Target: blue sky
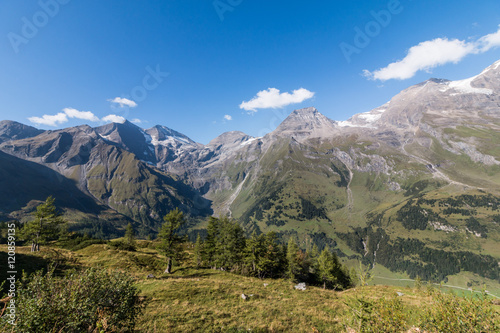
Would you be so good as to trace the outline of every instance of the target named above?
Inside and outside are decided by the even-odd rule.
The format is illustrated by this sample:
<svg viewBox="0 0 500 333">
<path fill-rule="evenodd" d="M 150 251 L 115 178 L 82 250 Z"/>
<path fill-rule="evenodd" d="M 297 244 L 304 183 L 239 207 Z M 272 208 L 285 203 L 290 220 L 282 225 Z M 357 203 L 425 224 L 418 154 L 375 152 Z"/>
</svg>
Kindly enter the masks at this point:
<svg viewBox="0 0 500 333">
<path fill-rule="evenodd" d="M 204 144 L 226 131 L 239 130 L 254 136 L 260 136 L 272 130 L 294 109 L 312 105 L 332 120 L 345 120 L 356 113 L 365 112 L 383 104 L 401 90 L 431 77 L 461 79 L 475 75 L 500 58 L 500 13 L 500 2 L 492 0 L 405 0 L 395 1 L 352 0 L 346 1 L 178 0 L 167 1 L 45 0 L 37 1 L 5 0 L 0 3 L 0 119 L 10 119 L 45 129 L 62 128 L 86 123 L 94 127 L 123 117 L 145 128 L 160 124 L 175 129 Z M 358 37 L 361 30 L 368 38 Z"/>
</svg>

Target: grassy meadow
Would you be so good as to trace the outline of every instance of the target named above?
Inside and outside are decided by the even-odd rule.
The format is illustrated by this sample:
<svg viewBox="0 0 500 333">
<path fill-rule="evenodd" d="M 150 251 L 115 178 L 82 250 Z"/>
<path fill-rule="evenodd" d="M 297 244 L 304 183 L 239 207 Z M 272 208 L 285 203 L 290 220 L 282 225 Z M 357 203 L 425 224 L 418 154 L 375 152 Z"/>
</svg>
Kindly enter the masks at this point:
<svg viewBox="0 0 500 333">
<path fill-rule="evenodd" d="M 341 292 L 310 286 L 304 291 L 296 290 L 292 281 L 281 279 L 261 279 L 238 275 L 218 270 L 195 268 L 191 259 L 192 245 L 186 245 L 187 256 L 181 265 L 174 265 L 173 273 L 169 275 L 163 274 L 165 259 L 158 254 L 152 241 L 138 241 L 137 251 L 125 251 L 114 249 L 106 244 L 95 244 L 77 251 L 71 251 L 51 246 L 42 246 L 40 253 L 31 254 L 28 247 L 17 247 L 17 269 L 29 273 L 47 266 L 49 262 L 57 262 L 57 274 L 63 274 L 65 270 L 82 267 L 92 267 L 122 271 L 134 277 L 136 285 L 139 289 L 139 298 L 143 305 L 143 311 L 137 321 L 136 332 L 385 332 L 416 332 L 431 312 L 441 308 L 491 305 L 491 299 L 480 303 L 472 303 L 481 298 L 457 298 L 459 303 L 454 305 L 439 303 L 442 295 L 438 287 L 424 284 L 415 287 L 413 282 L 406 282 L 404 286 L 373 285 L 354 288 Z M 492 305 L 491 319 L 499 323 L 500 305 Z M 0 249 L 0 260 L 6 261 L 6 246 L 2 245 Z M 492 324 L 487 324 L 481 332 L 494 332 Z M 0 272 L 0 279 L 5 280 L 4 272 Z M 150 273 L 155 278 L 147 278 Z"/>
</svg>

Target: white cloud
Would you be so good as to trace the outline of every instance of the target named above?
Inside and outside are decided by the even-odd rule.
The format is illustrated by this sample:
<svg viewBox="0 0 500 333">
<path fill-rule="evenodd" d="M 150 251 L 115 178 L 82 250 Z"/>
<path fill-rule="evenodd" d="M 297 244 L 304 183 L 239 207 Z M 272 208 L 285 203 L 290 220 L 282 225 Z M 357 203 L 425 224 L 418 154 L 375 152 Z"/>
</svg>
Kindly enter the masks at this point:
<svg viewBox="0 0 500 333">
<path fill-rule="evenodd" d="M 102 118 L 102 121 L 109 122 L 119 123 L 123 123 L 127 120 L 125 118 L 117 115 L 111 114 Z"/>
<path fill-rule="evenodd" d="M 53 126 L 57 126 L 58 124 L 62 124 L 68 122 L 68 118 L 73 118 L 87 120 L 94 122 L 99 121 L 99 118 L 89 111 L 80 111 L 76 109 L 72 108 L 64 108 L 61 112 L 55 115 L 44 115 L 41 117 L 29 117 L 28 119 L 29 121 L 40 125 Z"/>
<path fill-rule="evenodd" d="M 120 105 L 120 107 L 124 107 L 125 106 L 133 108 L 137 106 L 138 104 L 132 100 L 126 98 L 116 97 L 116 98 L 108 100 L 110 102 L 115 103 Z"/>
<path fill-rule="evenodd" d="M 306 89 L 302 88 L 292 91 L 291 95 L 289 92 L 280 93 L 279 89 L 273 88 L 269 88 L 269 89 L 258 92 L 256 96 L 247 102 L 242 102 L 239 107 L 247 111 L 255 112 L 259 109 L 277 108 L 281 108 L 291 104 L 301 103 L 302 102 L 313 97 L 315 93 L 311 92 Z"/>
<path fill-rule="evenodd" d="M 29 117 L 28 120 L 33 123 L 41 125 L 53 126 L 57 126 L 57 124 L 67 123 L 68 119 L 66 113 L 59 113 L 55 115 L 44 115 L 41 117 Z"/>
<path fill-rule="evenodd" d="M 392 63 L 385 67 L 371 72 L 367 70 L 363 72 L 366 77 L 370 79 L 384 81 L 392 79 L 402 80 L 411 78 L 419 71 L 429 71 L 435 67 L 451 63 L 458 63 L 465 57 L 470 54 L 477 54 L 486 52 L 495 47 L 500 46 L 500 27 L 497 32 L 481 37 L 476 41 L 468 42 L 456 39 L 439 38 L 432 40 L 423 42 L 410 48 L 405 58 L 399 61 Z"/>
<path fill-rule="evenodd" d="M 70 118 L 74 118 L 92 121 L 92 122 L 96 122 L 99 121 L 99 118 L 89 111 L 80 111 L 73 108 L 66 108 L 62 110 L 64 111 L 64 113 Z"/>
<path fill-rule="evenodd" d="M 134 119 L 132 119 L 131 122 L 136 124 L 140 124 L 144 122 L 143 120 L 136 118 Z"/>
<path fill-rule="evenodd" d="M 224 115 L 224 119 L 230 121 L 232 120 L 232 116 L 230 115 Z"/>
<path fill-rule="evenodd" d="M 478 48 L 480 53 L 486 52 L 493 48 L 500 46 L 500 27 L 497 32 L 483 36 L 478 41 Z"/>
</svg>

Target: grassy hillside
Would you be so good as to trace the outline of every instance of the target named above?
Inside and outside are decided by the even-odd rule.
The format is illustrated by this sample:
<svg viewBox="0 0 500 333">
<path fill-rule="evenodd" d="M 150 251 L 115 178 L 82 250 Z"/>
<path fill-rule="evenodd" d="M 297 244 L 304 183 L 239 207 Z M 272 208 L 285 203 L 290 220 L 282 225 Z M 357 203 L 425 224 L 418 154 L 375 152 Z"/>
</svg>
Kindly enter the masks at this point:
<svg viewBox="0 0 500 333">
<path fill-rule="evenodd" d="M 77 268 L 87 266 L 124 271 L 134 277 L 144 303 L 145 308 L 137 323 L 136 332 L 241 332 L 245 331 L 262 332 L 353 332 L 352 328 L 359 332 L 364 328 L 372 327 L 375 332 L 380 332 L 380 323 L 405 331 L 422 323 L 426 311 L 439 310 L 443 305 L 438 287 L 424 286 L 415 289 L 412 282 L 406 282 L 404 286 L 373 286 L 359 287 L 342 292 L 307 286 L 305 291 L 296 290 L 292 282 L 281 279 L 260 279 L 241 276 L 226 272 L 194 268 L 189 258 L 170 275 L 164 275 L 165 260 L 157 253 L 152 242 L 139 241 L 139 249 L 135 252 L 119 251 L 105 244 L 95 244 L 78 251 L 70 251 L 53 247 L 42 247 L 41 253 L 32 255 L 26 247 L 17 248 L 18 268 L 30 272 L 43 267 L 50 261 L 57 261 L 59 274 L 70 268 Z M 6 246 L 0 245 L 0 260 L 6 261 Z M 460 306 L 474 304 L 470 299 Z M 5 279 L 4 272 L 0 272 L 0 281 Z M 147 274 L 154 274 L 154 278 L 147 278 Z M 483 332 L 494 332 L 486 327 Z M 192 248 L 188 246 L 186 250 L 189 254 Z M 496 306 L 497 315 L 500 308 Z M 248 297 L 245 301 L 242 294 Z M 378 270 L 376 274 L 384 273 Z"/>
<path fill-rule="evenodd" d="M 432 155 L 429 162 L 436 174 L 429 173 L 426 166 L 420 163 L 405 161 L 394 151 L 383 151 L 381 157 L 368 155 L 371 142 L 364 142 L 358 146 L 352 144 L 352 139 L 346 138 L 347 142 L 338 142 L 338 149 L 361 149 L 365 157 L 358 162 L 364 171 L 350 170 L 331 153 L 334 147 L 327 143 L 313 147 L 303 145 L 291 139 L 282 139 L 262 155 L 256 173 L 248 174 L 239 188 L 239 194 L 231 205 L 232 214 L 247 230 L 276 231 L 284 241 L 291 235 L 297 235 L 303 248 L 310 248 L 314 242 L 321 248 L 326 245 L 336 249 L 337 253 L 346 260 L 362 260 L 367 266 L 382 265 L 390 270 L 389 279 L 395 274 L 407 274 L 412 278 L 420 277 L 437 283 L 448 280 L 452 275 L 462 288 L 485 284 L 496 290 L 500 285 L 500 271 L 495 263 L 499 261 L 498 243 L 500 239 L 500 197 L 495 189 L 482 189 L 460 184 L 475 177 L 492 186 L 491 177 L 496 178 L 495 167 L 478 168 L 467 156 L 451 154 L 435 142 L 424 152 L 419 144 L 408 145 L 407 150 L 415 154 Z M 448 174 L 456 182 L 451 184 L 446 181 L 447 165 L 442 159 L 462 165 L 459 174 Z M 393 172 L 367 171 L 377 167 L 383 170 L 382 158 L 395 168 Z M 398 256 L 401 248 L 407 249 L 404 255 Z M 460 163 L 463 158 L 472 163 Z M 396 183 L 401 187 L 390 188 Z M 459 175 L 467 175 L 467 180 Z M 481 185 L 481 181 L 471 183 Z"/>
</svg>

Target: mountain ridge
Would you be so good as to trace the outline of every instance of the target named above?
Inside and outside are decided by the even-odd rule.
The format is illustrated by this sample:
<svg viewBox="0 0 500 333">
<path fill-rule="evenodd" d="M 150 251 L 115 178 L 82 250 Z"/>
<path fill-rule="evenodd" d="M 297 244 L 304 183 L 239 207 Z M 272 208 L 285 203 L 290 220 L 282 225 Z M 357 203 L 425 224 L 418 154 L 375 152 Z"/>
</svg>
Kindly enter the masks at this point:
<svg viewBox="0 0 500 333">
<path fill-rule="evenodd" d="M 170 209 L 178 207 L 194 218 L 201 219 L 211 214 L 231 216 L 239 220 L 247 231 L 275 231 L 285 238 L 296 233 L 306 242 L 312 239 L 329 239 L 348 252 L 349 245 L 337 236 L 348 234 L 352 228 L 366 227 L 375 216 L 380 216 L 381 226 L 388 232 L 401 233 L 400 211 L 418 197 L 469 195 L 500 195 L 500 150 L 494 142 L 500 142 L 500 71 L 496 63 L 472 79 L 454 81 L 431 79 L 403 90 L 387 103 L 368 112 L 356 114 L 347 121 L 333 121 L 312 107 L 295 110 L 273 131 L 259 138 L 237 131 L 225 132 L 205 145 L 197 143 L 183 134 L 159 124 L 145 130 L 130 122 L 109 124 L 93 128 L 85 125 L 59 130 L 38 132 L 14 123 L 2 122 L 4 141 L 0 143 L 0 152 L 50 168 L 75 183 L 78 190 L 102 205 L 152 230 L 157 230 L 163 215 Z M 451 217 L 450 227 L 439 220 L 426 222 L 428 239 L 432 239 L 435 231 L 445 229 L 467 232 L 463 220 L 468 218 L 459 214 Z M 495 231 L 491 211 L 481 211 L 479 221 Z M 427 212 L 434 209 L 436 216 L 442 216 L 442 210 L 435 207 L 426 207 Z M 490 237 L 483 246 L 492 246 Z"/>
</svg>

